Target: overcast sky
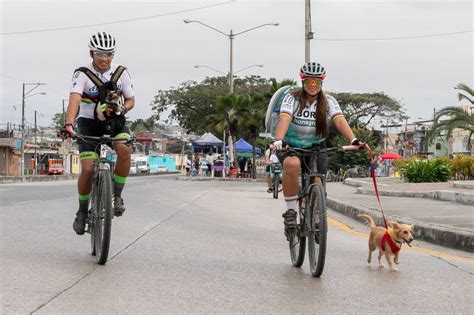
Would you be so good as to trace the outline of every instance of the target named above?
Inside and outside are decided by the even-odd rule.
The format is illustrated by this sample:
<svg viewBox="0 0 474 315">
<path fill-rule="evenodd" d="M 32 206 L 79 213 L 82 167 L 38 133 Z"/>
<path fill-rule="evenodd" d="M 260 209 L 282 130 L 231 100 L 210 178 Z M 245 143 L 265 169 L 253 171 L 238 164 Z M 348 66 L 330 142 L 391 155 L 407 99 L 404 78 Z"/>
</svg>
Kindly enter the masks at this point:
<svg viewBox="0 0 474 315">
<path fill-rule="evenodd" d="M 38 125 L 51 126 L 53 114 L 62 111 L 62 100 L 68 97 L 70 80 L 74 69 L 90 62 L 87 45 L 90 35 L 98 31 L 108 31 L 117 38 L 118 46 L 114 62 L 128 67 L 132 75 L 136 94 L 136 107 L 129 115 L 133 119 L 149 117 L 152 113 L 150 103 L 158 90 L 172 88 L 187 80 L 201 81 L 207 76 L 220 75 L 207 68 L 194 68 L 195 64 L 205 65 L 223 72 L 229 71 L 229 38 L 197 23 L 184 24 L 184 18 L 199 20 L 228 34 L 232 30 L 237 33 L 265 23 L 278 22 L 279 26 L 267 26 L 236 36 L 234 42 L 234 71 L 256 64 L 264 64 L 263 68 L 253 67 L 236 75 L 254 75 L 281 80 L 285 78 L 297 79 L 299 68 L 304 62 L 304 0 L 172 1 L 109 1 L 105 0 L 83 1 L 1 1 L 1 55 L 0 128 L 4 128 L 7 122 L 20 123 L 22 83 L 43 82 L 48 84 L 32 92 L 46 92 L 47 96 L 35 95 L 26 99 L 26 118 L 28 123 L 33 123 L 35 110 L 39 112 Z M 400 1 L 316 1 L 312 0 L 312 27 L 315 37 L 311 44 L 311 59 L 324 64 L 328 73 L 324 86 L 326 90 L 341 92 L 384 92 L 402 103 L 413 120 L 432 117 L 433 109 L 460 104 L 454 86 L 461 82 L 473 86 L 473 11 L 471 1 L 446 0 L 434 1 L 422 0 Z M 452 35 L 393 40 L 373 40 L 384 38 L 410 37 L 458 32 L 471 31 Z M 71 28 L 57 31 L 31 32 L 58 28 Z M 130 22 L 110 23 L 128 19 L 138 19 Z M 373 39 L 369 40 L 350 40 L 346 39 Z"/>
</svg>

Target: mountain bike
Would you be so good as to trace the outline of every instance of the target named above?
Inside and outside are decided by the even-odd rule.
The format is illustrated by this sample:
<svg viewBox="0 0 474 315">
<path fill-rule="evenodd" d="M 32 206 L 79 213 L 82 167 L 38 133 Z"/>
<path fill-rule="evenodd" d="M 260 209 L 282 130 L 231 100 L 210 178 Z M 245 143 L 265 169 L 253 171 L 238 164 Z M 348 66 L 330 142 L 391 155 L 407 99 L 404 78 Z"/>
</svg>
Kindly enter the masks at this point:
<svg viewBox="0 0 474 315">
<path fill-rule="evenodd" d="M 114 216 L 113 195 L 113 185 L 112 176 L 115 164 L 110 158 L 112 151 L 109 145 L 118 141 L 126 141 L 127 144 L 132 144 L 136 138 L 125 139 L 113 138 L 107 134 L 99 137 L 80 135 L 76 135 L 72 138 L 78 143 L 92 143 L 99 147 L 99 157 L 93 161 L 94 165 L 93 182 L 89 206 L 88 215 L 86 221 L 87 226 L 85 231 L 91 235 L 91 254 L 96 256 L 97 263 L 103 265 L 107 262 L 110 245 L 112 222 Z"/>
<path fill-rule="evenodd" d="M 312 166 L 316 161 L 317 156 L 319 155 L 337 151 L 359 150 L 359 146 L 342 146 L 340 147 L 326 148 L 314 147 L 306 149 L 296 148 L 289 148 L 288 151 L 293 152 L 300 160 L 302 170 L 301 172 L 300 189 L 298 197 L 297 229 L 290 229 L 285 232 L 289 243 L 290 255 L 293 266 L 297 267 L 301 267 L 304 261 L 305 255 L 305 247 L 307 241 L 310 270 L 313 277 L 320 277 L 324 269 L 327 244 L 327 211 L 325 185 L 326 183 L 325 174 L 315 173 Z M 321 178 L 321 185 L 313 183 L 316 177 Z"/>
<path fill-rule="evenodd" d="M 273 198 L 278 199 L 279 187 L 281 178 L 282 168 L 281 164 L 279 163 L 271 163 L 270 166 L 270 175 L 272 178 L 272 180 Z"/>
</svg>

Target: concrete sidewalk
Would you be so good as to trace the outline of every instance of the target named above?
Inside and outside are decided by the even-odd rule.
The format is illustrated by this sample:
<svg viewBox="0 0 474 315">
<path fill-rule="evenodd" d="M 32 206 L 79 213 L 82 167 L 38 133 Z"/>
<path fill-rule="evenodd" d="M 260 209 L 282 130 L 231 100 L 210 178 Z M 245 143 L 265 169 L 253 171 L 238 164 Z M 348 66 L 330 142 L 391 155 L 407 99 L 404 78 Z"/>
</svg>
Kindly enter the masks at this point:
<svg viewBox="0 0 474 315">
<path fill-rule="evenodd" d="M 474 252 L 474 206 L 470 199 L 474 192 L 470 187 L 474 188 L 474 182 L 463 182 L 462 189 L 454 183 L 426 183 L 410 184 L 391 179 L 377 179 L 382 208 L 388 220 L 394 220 L 415 225 L 414 230 L 415 238 L 437 244 L 470 252 Z M 351 185 L 340 183 L 327 183 L 328 199 L 328 207 L 360 221 L 358 214 L 366 213 L 372 216 L 378 225 L 383 225 L 381 213 L 380 213 L 371 178 L 357 179 L 361 188 L 350 186 L 355 184 L 353 179 L 348 181 Z M 454 201 L 442 201 L 433 197 L 432 191 L 445 191 L 455 196 L 462 194 L 468 199 L 463 199 L 467 204 Z"/>
</svg>

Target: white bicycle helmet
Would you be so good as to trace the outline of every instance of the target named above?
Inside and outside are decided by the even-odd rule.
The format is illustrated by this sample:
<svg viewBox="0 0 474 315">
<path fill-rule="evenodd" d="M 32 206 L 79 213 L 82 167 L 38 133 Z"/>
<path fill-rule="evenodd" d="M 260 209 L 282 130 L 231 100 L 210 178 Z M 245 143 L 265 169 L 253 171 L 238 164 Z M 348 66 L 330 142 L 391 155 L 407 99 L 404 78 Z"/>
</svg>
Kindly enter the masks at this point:
<svg viewBox="0 0 474 315">
<path fill-rule="evenodd" d="M 324 80 L 326 76 L 326 72 L 325 68 L 321 64 L 314 62 L 308 62 L 301 67 L 300 72 L 300 76 L 303 80 L 308 77 L 319 78 L 317 79 Z"/>
<path fill-rule="evenodd" d="M 110 34 L 106 32 L 99 32 L 92 35 L 89 41 L 89 48 L 91 51 L 100 52 L 114 52 L 116 47 L 116 41 L 114 37 Z"/>
</svg>

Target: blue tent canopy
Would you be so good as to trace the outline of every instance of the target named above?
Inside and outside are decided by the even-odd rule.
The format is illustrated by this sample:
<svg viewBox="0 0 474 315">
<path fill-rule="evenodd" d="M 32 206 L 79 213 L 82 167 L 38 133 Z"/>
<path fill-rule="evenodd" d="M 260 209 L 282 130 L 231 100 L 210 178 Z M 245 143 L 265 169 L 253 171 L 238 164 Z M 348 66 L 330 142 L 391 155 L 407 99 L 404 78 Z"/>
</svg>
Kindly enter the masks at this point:
<svg viewBox="0 0 474 315">
<path fill-rule="evenodd" d="M 237 152 L 251 153 L 253 152 L 253 148 L 252 145 L 251 145 L 242 138 L 241 138 L 235 143 L 234 150 Z M 261 153 L 261 149 L 257 147 L 256 148 L 256 153 L 259 154 Z M 228 150 L 228 146 L 227 145 L 226 150 Z"/>
</svg>

